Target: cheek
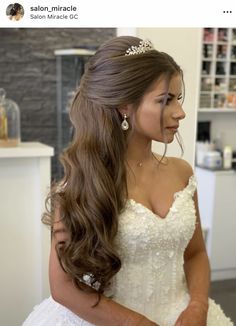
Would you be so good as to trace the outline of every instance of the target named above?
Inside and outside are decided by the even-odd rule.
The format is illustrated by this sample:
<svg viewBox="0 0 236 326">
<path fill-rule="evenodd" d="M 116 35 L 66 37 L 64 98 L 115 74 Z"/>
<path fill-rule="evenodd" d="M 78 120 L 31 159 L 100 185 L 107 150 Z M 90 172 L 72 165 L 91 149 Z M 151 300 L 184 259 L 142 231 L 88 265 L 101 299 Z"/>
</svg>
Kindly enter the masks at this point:
<svg viewBox="0 0 236 326">
<path fill-rule="evenodd" d="M 145 131 L 149 133 L 157 132 L 159 131 L 161 132 L 160 122 L 161 114 L 160 110 L 157 110 L 157 108 L 142 108 L 138 110 L 135 115 L 135 126 L 138 132 L 139 131 Z"/>
</svg>

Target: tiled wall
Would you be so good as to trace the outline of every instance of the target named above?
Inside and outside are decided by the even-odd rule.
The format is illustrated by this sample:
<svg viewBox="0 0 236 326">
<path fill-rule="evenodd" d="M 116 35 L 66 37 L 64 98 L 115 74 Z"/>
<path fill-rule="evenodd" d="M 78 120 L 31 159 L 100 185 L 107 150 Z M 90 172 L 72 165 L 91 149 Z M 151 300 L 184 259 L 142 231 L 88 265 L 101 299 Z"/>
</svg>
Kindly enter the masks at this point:
<svg viewBox="0 0 236 326">
<path fill-rule="evenodd" d="M 95 29 L 85 29 L 81 28 L 75 29 L 37 29 L 18 28 L 14 29 L 0 29 L 0 87 L 5 89 L 7 93 L 7 97 L 17 102 L 21 111 L 21 135 L 22 141 L 39 141 L 52 146 L 56 149 L 56 137 L 57 133 L 56 120 L 56 62 L 54 52 L 55 49 L 89 46 L 97 47 L 105 41 L 116 35 L 116 29 L 101 28 Z M 52 173 L 55 177 L 56 169 L 55 157 L 52 162 Z"/>
</svg>

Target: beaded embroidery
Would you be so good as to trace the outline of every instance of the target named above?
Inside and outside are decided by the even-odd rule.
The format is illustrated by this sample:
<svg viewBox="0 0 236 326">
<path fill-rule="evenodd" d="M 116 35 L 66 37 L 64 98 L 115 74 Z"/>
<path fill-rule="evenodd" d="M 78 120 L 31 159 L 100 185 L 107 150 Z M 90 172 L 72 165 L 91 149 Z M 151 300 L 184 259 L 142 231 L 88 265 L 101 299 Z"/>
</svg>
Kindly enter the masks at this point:
<svg viewBox="0 0 236 326">
<path fill-rule="evenodd" d="M 193 197 L 196 187 L 196 180 L 193 175 L 184 189 L 175 194 L 173 203 L 166 218 L 162 219 L 140 204 L 127 200 L 126 210 L 119 216 L 119 226 L 115 244 L 123 265 L 120 270 L 112 279 L 110 291 L 113 296 L 113 300 L 144 315 L 148 318 L 163 326 L 173 326 L 181 313 L 186 307 L 190 299 L 183 267 L 184 262 L 183 255 L 186 248 L 193 235 L 196 225 L 196 212 Z M 66 325 L 75 326 L 94 326 L 83 320 L 63 306 L 57 303 L 50 297 L 37 307 L 22 326 L 38 326 L 43 324 L 50 326 L 62 326 Z M 233 322 L 227 318 L 219 305 L 209 298 L 209 306 L 207 318 L 207 326 L 234 326 Z M 90 282 L 90 277 L 85 277 L 84 281 Z"/>
<path fill-rule="evenodd" d="M 153 45 L 152 45 L 151 41 L 147 40 L 142 40 L 144 41 L 140 41 L 139 46 L 132 46 L 126 50 L 125 56 L 126 55 L 132 55 L 141 54 L 149 51 L 154 49 Z"/>
</svg>

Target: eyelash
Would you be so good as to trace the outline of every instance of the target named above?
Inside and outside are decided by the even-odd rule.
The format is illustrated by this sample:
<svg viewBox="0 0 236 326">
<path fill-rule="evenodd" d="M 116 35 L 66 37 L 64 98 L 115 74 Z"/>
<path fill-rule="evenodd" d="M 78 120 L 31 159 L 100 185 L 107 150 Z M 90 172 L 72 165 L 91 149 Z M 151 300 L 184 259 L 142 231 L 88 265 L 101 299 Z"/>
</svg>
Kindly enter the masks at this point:
<svg viewBox="0 0 236 326">
<path fill-rule="evenodd" d="M 168 99 L 167 97 L 166 105 L 168 105 L 173 98 L 174 97 L 169 97 Z M 164 103 L 164 99 L 161 100 L 157 102 L 160 103 L 164 104 L 162 103 Z M 178 101 L 182 100 L 182 96 L 177 99 Z"/>
</svg>

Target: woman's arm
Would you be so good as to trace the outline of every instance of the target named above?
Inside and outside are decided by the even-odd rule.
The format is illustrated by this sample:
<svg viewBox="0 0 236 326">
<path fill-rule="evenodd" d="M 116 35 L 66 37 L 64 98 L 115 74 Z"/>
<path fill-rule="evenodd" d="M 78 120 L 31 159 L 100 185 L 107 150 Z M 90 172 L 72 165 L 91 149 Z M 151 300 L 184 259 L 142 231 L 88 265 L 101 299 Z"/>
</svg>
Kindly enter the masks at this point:
<svg viewBox="0 0 236 326">
<path fill-rule="evenodd" d="M 190 301 L 188 305 L 185 310 L 181 313 L 176 322 L 174 326 L 186 326 L 190 325 L 201 326 L 207 326 L 208 300 L 208 296 L 210 280 L 210 267 L 208 257 L 206 251 L 204 242 L 202 234 L 197 197 L 197 193 L 195 192 L 194 198 L 196 210 L 197 222 L 196 228 L 194 234 L 187 247 L 184 256 L 184 268 L 189 292 L 190 296 Z"/>
<path fill-rule="evenodd" d="M 62 223 L 56 217 L 56 223 L 54 224 L 51 248 L 49 270 L 49 277 L 51 292 L 53 299 L 69 309 L 81 318 L 89 322 L 99 326 L 134 326 L 138 325 L 143 326 L 152 326 L 157 325 L 149 320 L 144 316 L 121 305 L 103 295 L 102 295 L 99 303 L 96 307 L 92 307 L 97 301 L 97 294 L 93 293 L 87 293 L 75 287 L 67 273 L 65 273 L 61 267 L 56 251 L 55 246 L 58 242 L 64 241 L 69 238 Z"/>
<path fill-rule="evenodd" d="M 208 258 L 202 233 L 201 224 L 199 213 L 197 194 L 195 190 L 194 197 L 194 203 L 196 211 L 196 227 L 193 236 L 188 245 L 184 253 L 184 268 L 188 289 L 190 296 L 190 301 L 187 306 L 181 313 L 176 321 L 174 326 L 207 326 L 208 299 L 210 279 L 210 266 Z M 184 179 L 187 187 L 189 179 L 194 173 L 192 168 L 189 163 L 184 160 L 179 159 L 175 160 L 176 172 Z"/>
<path fill-rule="evenodd" d="M 184 269 L 188 288 L 191 300 L 194 304 L 198 303 L 208 310 L 208 300 L 210 281 L 210 266 L 203 237 L 202 232 L 200 217 L 198 203 L 197 191 L 195 191 L 194 196 L 194 203 L 196 211 L 196 227 L 193 236 L 188 245 L 184 253 Z M 187 185 L 190 177 L 194 174 L 193 170 L 190 164 L 186 161 L 182 159 L 175 158 L 174 163 L 176 168 L 176 172 L 185 180 L 185 184 Z"/>
<path fill-rule="evenodd" d="M 196 228 L 194 234 L 187 247 L 184 256 L 184 268 L 191 300 L 191 302 L 197 302 L 203 306 L 207 311 L 208 307 L 208 299 L 210 283 L 210 265 L 202 233 L 201 223 L 199 214 L 197 190 L 194 195 L 195 208 L 196 208 L 197 223 Z"/>
</svg>

